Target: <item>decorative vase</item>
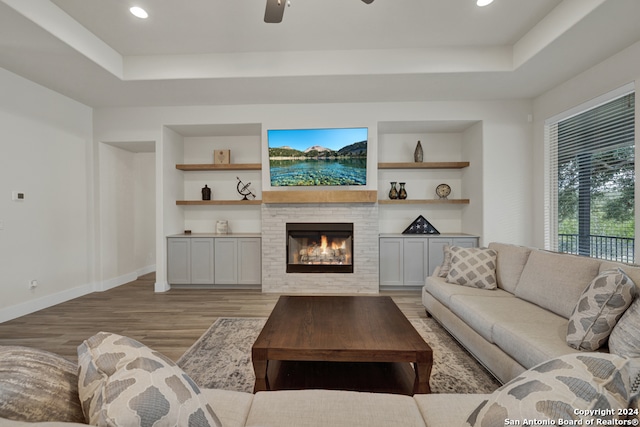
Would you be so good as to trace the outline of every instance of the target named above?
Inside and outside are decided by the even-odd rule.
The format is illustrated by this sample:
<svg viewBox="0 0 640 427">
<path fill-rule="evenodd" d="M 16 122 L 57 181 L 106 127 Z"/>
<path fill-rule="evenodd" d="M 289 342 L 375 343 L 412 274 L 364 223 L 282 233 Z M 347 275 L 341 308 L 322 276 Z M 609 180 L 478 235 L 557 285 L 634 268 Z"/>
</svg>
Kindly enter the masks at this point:
<svg viewBox="0 0 640 427">
<path fill-rule="evenodd" d="M 391 188 L 389 192 L 389 198 L 392 199 L 397 199 L 398 197 L 398 191 L 396 187 L 396 182 L 391 182 Z"/>
<path fill-rule="evenodd" d="M 228 221 L 224 220 L 222 220 L 216 222 L 216 233 L 221 234 L 227 234 L 228 232 Z"/>
<path fill-rule="evenodd" d="M 202 200 L 211 200 L 211 190 L 206 184 L 205 187 L 201 189 L 202 193 Z"/>
<path fill-rule="evenodd" d="M 423 162 L 423 151 L 420 140 L 419 142 L 418 140 L 414 153 L 414 161 L 417 162 Z"/>
<path fill-rule="evenodd" d="M 407 198 L 407 193 L 405 189 L 405 185 L 404 181 L 399 183 L 400 187 L 398 193 L 398 198 L 403 200 Z"/>
</svg>

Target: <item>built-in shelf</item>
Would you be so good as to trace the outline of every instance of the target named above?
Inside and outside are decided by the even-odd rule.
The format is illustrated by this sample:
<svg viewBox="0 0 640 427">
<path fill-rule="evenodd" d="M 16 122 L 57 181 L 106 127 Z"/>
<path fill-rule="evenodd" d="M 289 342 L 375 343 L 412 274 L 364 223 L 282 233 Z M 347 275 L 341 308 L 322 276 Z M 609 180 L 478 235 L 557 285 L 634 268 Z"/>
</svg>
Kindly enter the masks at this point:
<svg viewBox="0 0 640 427">
<path fill-rule="evenodd" d="M 176 169 L 187 171 L 202 171 L 225 170 L 261 170 L 262 166 L 260 163 L 239 163 L 237 164 L 176 164 Z"/>
<path fill-rule="evenodd" d="M 396 199 L 383 199 L 378 201 L 379 204 L 469 204 L 471 199 L 406 199 L 402 200 Z"/>
<path fill-rule="evenodd" d="M 260 205 L 263 201 L 254 199 L 255 200 L 180 200 L 176 201 L 176 205 Z"/>
<path fill-rule="evenodd" d="M 461 169 L 469 166 L 470 162 L 462 161 L 460 162 L 394 162 L 378 163 L 378 169 Z"/>
</svg>

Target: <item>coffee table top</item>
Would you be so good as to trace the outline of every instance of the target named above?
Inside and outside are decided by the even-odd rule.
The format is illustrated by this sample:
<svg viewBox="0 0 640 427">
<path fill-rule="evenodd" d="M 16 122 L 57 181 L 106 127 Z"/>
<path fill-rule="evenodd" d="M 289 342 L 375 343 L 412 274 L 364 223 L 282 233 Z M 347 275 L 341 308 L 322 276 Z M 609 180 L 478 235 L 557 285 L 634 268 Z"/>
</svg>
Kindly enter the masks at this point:
<svg viewBox="0 0 640 427">
<path fill-rule="evenodd" d="M 252 349 L 252 355 L 263 360 L 353 361 L 380 362 L 429 362 L 432 357 L 432 350 L 389 296 L 281 296 Z"/>
</svg>

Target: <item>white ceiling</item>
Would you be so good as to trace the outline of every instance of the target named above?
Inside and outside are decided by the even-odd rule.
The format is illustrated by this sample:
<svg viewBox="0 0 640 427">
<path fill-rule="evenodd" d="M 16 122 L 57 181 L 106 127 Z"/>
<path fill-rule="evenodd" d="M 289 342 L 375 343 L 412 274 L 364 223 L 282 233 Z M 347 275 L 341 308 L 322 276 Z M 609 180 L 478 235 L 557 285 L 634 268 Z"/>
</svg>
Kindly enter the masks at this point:
<svg viewBox="0 0 640 427">
<path fill-rule="evenodd" d="M 359 0 L 292 0 L 280 24 L 263 23 L 266 0 L 137 0 L 135 4 L 145 7 L 151 17 L 141 21 L 127 12 L 134 0 L 0 0 L 0 66 L 93 107 L 126 106 L 350 102 L 511 99 L 535 97 L 640 40 L 640 0 L 499 0 L 481 9 L 471 0 L 376 0 L 368 6 Z"/>
</svg>

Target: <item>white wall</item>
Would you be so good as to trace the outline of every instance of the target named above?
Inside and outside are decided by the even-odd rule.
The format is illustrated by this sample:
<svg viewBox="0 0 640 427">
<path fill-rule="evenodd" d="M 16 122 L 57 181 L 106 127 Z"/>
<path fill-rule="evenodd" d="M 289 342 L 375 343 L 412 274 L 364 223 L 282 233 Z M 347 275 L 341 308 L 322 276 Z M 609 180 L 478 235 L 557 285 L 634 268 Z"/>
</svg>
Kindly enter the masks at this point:
<svg viewBox="0 0 640 427">
<path fill-rule="evenodd" d="M 534 209 L 532 215 L 534 246 L 544 247 L 545 193 L 545 162 L 544 129 L 545 120 L 572 108 L 605 94 L 629 83 L 635 82 L 637 100 L 640 78 L 640 41 L 590 69 L 554 88 L 534 100 L 534 117 L 533 138 L 534 142 L 533 159 L 533 196 Z M 640 224 L 640 210 L 636 208 L 636 224 Z M 636 201 L 640 199 L 640 186 L 636 186 Z M 639 147 L 640 134 L 636 129 L 636 147 Z M 639 227 L 636 227 L 636 242 L 640 241 Z M 636 110 L 640 108 L 636 101 Z M 638 112 L 635 117 L 640 117 Z"/>
<path fill-rule="evenodd" d="M 157 290 L 167 289 L 165 271 L 166 235 L 183 231 L 185 225 L 184 208 L 176 208 L 175 200 L 184 198 L 183 172 L 176 171 L 175 164 L 183 162 L 184 154 L 178 146 L 184 143 L 185 137 L 164 126 L 218 124 L 261 123 L 263 131 L 263 160 L 266 153 L 265 129 L 300 127 L 366 126 L 370 129 L 369 141 L 374 163 L 384 159 L 378 159 L 377 124 L 381 121 L 436 121 L 459 120 L 482 122 L 482 147 L 468 152 L 481 154 L 482 158 L 469 160 L 482 166 L 480 171 L 476 171 L 482 184 L 478 191 L 468 195 L 474 205 L 468 214 L 473 217 L 471 229 L 463 230 L 478 232 L 485 243 L 497 240 L 530 245 L 532 240 L 530 214 L 532 210 L 531 197 L 531 125 L 527 117 L 532 113 L 530 101 L 525 100 L 483 102 L 436 102 L 341 104 L 214 106 L 97 109 L 94 113 L 94 137 L 99 140 L 156 140 L 160 144 L 157 150 L 159 171 L 157 201 Z M 370 180 L 373 189 L 377 189 L 377 176 Z M 428 218 L 429 207 L 420 211 Z M 449 215 L 460 216 L 460 211 Z M 265 185 L 256 184 L 261 190 Z"/>
<path fill-rule="evenodd" d="M 155 165 L 155 153 L 136 153 L 134 157 L 134 190 L 135 198 L 134 221 L 136 225 L 134 231 L 135 237 L 134 242 L 136 266 L 142 273 L 155 270 L 155 261 L 156 255 L 155 240 L 156 208 L 155 210 L 156 188 Z"/>
<path fill-rule="evenodd" d="M 93 184 L 92 109 L 6 71 L 0 68 L 0 127 L 2 131 L 0 145 L 0 251 L 0 322 L 91 292 L 93 288 Z M 12 202 L 11 195 L 14 190 L 25 192 L 25 201 Z M 40 284 L 35 290 L 29 290 L 27 283 L 35 279 Z"/>
<path fill-rule="evenodd" d="M 140 275 L 155 270 L 155 153 L 137 153 L 100 142 L 98 151 L 99 155 L 99 191 L 100 197 L 99 234 L 100 248 L 99 272 L 96 282 L 96 290 L 105 290 L 134 280 Z"/>
</svg>

